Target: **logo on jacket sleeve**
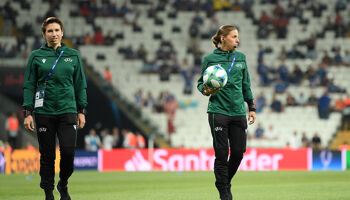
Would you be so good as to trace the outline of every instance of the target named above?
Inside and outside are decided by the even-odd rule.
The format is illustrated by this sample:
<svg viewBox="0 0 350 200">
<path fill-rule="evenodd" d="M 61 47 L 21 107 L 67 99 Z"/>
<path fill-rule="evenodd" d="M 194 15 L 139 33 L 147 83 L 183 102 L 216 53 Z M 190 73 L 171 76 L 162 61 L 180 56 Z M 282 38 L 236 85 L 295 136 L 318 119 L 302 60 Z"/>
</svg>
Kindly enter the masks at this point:
<svg viewBox="0 0 350 200">
<path fill-rule="evenodd" d="M 43 127 L 41 127 L 37 130 L 41 133 L 42 132 L 47 132 L 47 128 Z"/>
<path fill-rule="evenodd" d="M 217 132 L 218 131 L 222 131 L 224 129 L 221 127 L 215 127 L 215 131 Z"/>
<path fill-rule="evenodd" d="M 64 61 L 67 62 L 71 62 L 74 61 L 70 58 L 65 58 Z"/>
</svg>

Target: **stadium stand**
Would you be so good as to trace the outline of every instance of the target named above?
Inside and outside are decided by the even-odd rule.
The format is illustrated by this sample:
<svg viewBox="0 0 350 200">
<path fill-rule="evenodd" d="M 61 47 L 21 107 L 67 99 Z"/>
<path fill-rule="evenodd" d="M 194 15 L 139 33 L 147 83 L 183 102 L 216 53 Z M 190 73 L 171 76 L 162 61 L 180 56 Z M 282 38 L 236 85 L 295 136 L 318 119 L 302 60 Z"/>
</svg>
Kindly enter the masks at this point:
<svg viewBox="0 0 350 200">
<path fill-rule="evenodd" d="M 112 84 L 130 102 L 136 103 L 135 95 L 138 90 L 142 91 L 143 99 L 149 91 L 156 99 L 163 92 L 167 92 L 174 97 L 179 105 L 174 118 L 175 133 L 168 135 L 169 116 L 164 112 L 155 112 L 153 107 L 140 106 L 142 115 L 158 127 L 158 133 L 170 142 L 172 147 L 181 147 L 192 148 L 213 146 L 206 113 L 208 99 L 197 92 L 196 83 L 199 76 L 194 49 L 198 50 L 201 60 L 205 54 L 211 53 L 213 49 L 210 39 L 213 22 L 217 21 L 217 25 L 228 24 L 238 24 L 241 42 L 238 50 L 246 54 L 251 80 L 253 92 L 256 98 L 262 91 L 266 99 L 265 107 L 257 115 L 257 122 L 248 128 L 248 147 L 285 147 L 296 130 L 299 136 L 304 132 L 310 140 L 316 132 L 320 135 L 323 147 L 328 146 L 337 132 L 342 128 L 342 112 L 330 112 L 328 119 L 320 119 L 317 106 L 288 106 L 286 101 L 288 93 L 297 98 L 301 92 L 308 98 L 313 92 L 318 99 L 328 88 L 331 79 L 338 90 L 329 90 L 329 96 L 332 100 L 331 107 L 339 97 L 345 97 L 350 91 L 349 84 L 350 62 L 346 63 L 345 51 L 350 45 L 349 33 L 350 27 L 349 19 L 350 7 L 346 5 L 342 6 L 338 2 L 324 0 L 317 2 L 298 1 L 299 11 L 294 13 L 287 1 L 277 1 L 285 12 L 284 14 L 275 14 L 287 19 L 286 33 L 281 35 L 271 22 L 268 26 L 269 34 L 265 39 L 259 38 L 260 25 L 259 18 L 264 11 L 273 18 L 272 13 L 276 12 L 276 5 L 270 1 L 247 1 L 241 4 L 229 4 L 227 9 L 218 9 L 218 1 L 160 1 L 156 3 L 149 1 L 128 1 L 124 4 L 117 0 L 97 1 L 95 5 L 87 1 L 79 1 L 75 3 L 65 0 L 61 0 L 58 8 L 54 8 L 54 13 L 63 20 L 66 28 L 65 38 L 79 49 L 83 58 L 103 76 L 105 67 L 109 65 L 112 76 Z M 19 14 L 16 18 L 16 27 L 22 27 L 28 23 L 35 27 L 39 27 L 44 11 L 49 11 L 50 6 L 47 1 L 34 1 L 28 10 L 23 10 L 19 2 L 11 2 L 10 6 Z M 287 85 L 286 91 L 275 94 L 275 86 L 280 75 L 279 65 L 283 60 L 289 77 L 293 73 L 295 64 L 299 66 L 302 74 L 301 82 L 285 81 Z M 185 82 L 180 72 L 185 58 L 195 73 L 192 79 L 192 94 L 183 93 Z M 272 124 L 279 136 L 276 140 L 254 138 L 254 133 L 259 123 L 266 129 Z M 3 33 L 0 38 L 2 46 L 18 46 L 18 39 L 4 30 L 10 22 L 4 14 L 1 21 Z M 99 27 L 103 36 L 111 35 L 113 39 L 105 45 L 85 44 L 84 39 L 87 34 L 93 37 Z M 328 82 L 322 82 L 322 77 L 315 82 L 310 81 L 305 78 L 309 66 L 320 74 L 319 65 L 324 67 L 323 76 Z M 334 60 L 336 49 L 340 50 L 343 61 L 339 66 L 334 62 L 324 64 L 324 50 Z M 1 57 L 1 63 L 10 65 L 24 66 L 26 57 L 16 58 Z M 260 58 L 268 68 L 266 76 L 270 79 L 268 84 L 262 84 L 258 68 Z M 271 112 L 270 105 L 274 95 L 285 106 L 282 112 Z M 174 67 L 167 80 L 161 81 L 162 67 L 165 63 L 171 66 L 179 66 L 180 70 Z M 337 18 L 336 9 L 343 20 L 340 27 L 334 24 L 330 30 L 324 31 L 329 16 L 335 22 Z M 281 48 L 290 53 L 294 45 L 302 56 L 297 58 L 289 57 L 287 53 L 281 56 Z M 34 28 L 33 34 L 26 37 L 27 47 L 32 47 L 35 35 L 40 35 L 39 28 Z M 147 54 L 144 59 L 140 59 L 135 52 L 142 43 Z M 156 72 L 144 72 L 145 65 L 154 62 Z M 196 36 L 190 36 L 192 23 L 197 20 L 198 25 L 192 29 L 198 28 Z M 90 7 L 90 15 L 84 12 L 84 5 Z M 4 13 L 6 2 L 1 2 L 2 12 Z M 159 49 L 165 51 L 165 57 L 161 58 Z M 316 39 L 311 44 L 312 34 Z M 106 7 L 111 9 L 104 13 Z M 259 44 L 263 49 L 262 53 Z"/>
</svg>

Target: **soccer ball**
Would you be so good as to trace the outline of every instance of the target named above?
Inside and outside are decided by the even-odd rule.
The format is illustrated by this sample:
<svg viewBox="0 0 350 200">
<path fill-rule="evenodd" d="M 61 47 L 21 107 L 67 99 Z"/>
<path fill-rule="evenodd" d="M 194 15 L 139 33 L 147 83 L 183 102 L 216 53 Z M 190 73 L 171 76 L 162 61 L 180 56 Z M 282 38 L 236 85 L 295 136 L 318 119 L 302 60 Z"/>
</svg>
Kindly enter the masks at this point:
<svg viewBox="0 0 350 200">
<path fill-rule="evenodd" d="M 205 70 L 205 71 L 203 75 L 203 81 L 205 85 L 209 88 L 221 88 L 225 86 L 227 82 L 228 79 L 226 71 L 219 65 L 214 65 L 209 67 Z"/>
</svg>

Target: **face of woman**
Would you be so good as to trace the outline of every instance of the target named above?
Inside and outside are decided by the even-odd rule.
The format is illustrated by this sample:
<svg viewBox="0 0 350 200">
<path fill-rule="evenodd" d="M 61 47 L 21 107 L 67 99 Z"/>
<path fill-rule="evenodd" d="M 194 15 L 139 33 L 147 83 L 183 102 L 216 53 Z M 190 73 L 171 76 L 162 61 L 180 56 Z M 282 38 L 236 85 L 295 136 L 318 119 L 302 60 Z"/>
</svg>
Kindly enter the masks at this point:
<svg viewBox="0 0 350 200">
<path fill-rule="evenodd" d="M 222 49 L 226 51 L 229 50 L 235 50 L 237 47 L 239 43 L 239 39 L 238 30 L 234 30 L 230 31 L 228 35 L 222 37 Z"/>
<path fill-rule="evenodd" d="M 47 42 L 48 46 L 54 46 L 52 47 L 58 46 L 62 43 L 61 42 L 63 36 L 63 32 L 60 25 L 57 23 L 51 23 L 46 26 L 46 32 L 42 34 L 45 38 Z"/>
</svg>

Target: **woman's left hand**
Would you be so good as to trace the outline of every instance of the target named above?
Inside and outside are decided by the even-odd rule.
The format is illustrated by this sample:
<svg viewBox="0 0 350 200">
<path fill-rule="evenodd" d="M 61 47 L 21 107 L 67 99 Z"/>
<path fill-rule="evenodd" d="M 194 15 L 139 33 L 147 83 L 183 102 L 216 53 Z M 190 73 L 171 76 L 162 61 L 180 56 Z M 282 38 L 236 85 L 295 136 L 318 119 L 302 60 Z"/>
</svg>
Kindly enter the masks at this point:
<svg viewBox="0 0 350 200">
<path fill-rule="evenodd" d="M 82 113 L 78 113 L 78 119 L 77 126 L 78 124 L 78 129 L 82 129 L 85 125 L 85 115 Z"/>
<path fill-rule="evenodd" d="M 249 124 L 250 125 L 254 123 L 256 119 L 256 115 L 254 111 L 250 111 L 249 114 L 248 118 Z"/>
</svg>

